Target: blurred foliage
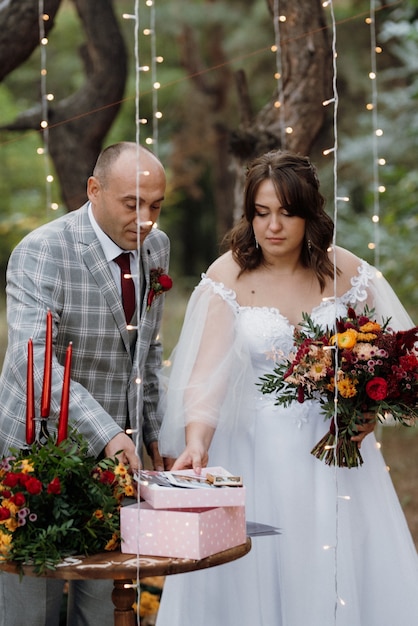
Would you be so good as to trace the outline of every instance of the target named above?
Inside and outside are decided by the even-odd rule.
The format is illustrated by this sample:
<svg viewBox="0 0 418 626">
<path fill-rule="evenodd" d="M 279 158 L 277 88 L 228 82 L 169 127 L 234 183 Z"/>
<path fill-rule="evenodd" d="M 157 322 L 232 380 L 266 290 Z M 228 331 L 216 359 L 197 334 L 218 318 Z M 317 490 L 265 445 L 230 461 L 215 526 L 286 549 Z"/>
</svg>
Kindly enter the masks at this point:
<svg viewBox="0 0 418 626">
<path fill-rule="evenodd" d="M 335 7 L 337 27 L 338 115 L 338 196 L 349 196 L 350 203 L 338 203 L 337 242 L 381 268 L 413 316 L 418 320 L 418 290 L 416 276 L 415 248 L 417 224 L 418 166 L 416 159 L 418 134 L 418 2 L 397 3 L 376 12 L 377 39 L 384 51 L 377 56 L 378 123 L 384 134 L 378 140 L 378 154 L 387 161 L 378 171 L 379 184 L 387 189 L 376 198 L 373 186 L 373 119 L 365 104 L 371 100 L 370 69 L 370 28 L 364 21 L 370 9 L 369 0 L 340 0 Z M 232 72 L 245 69 L 255 112 L 268 102 L 275 87 L 275 59 L 270 49 L 274 39 L 273 25 L 264 0 L 167 0 L 156 4 L 156 49 L 165 61 L 158 65 L 158 108 L 164 115 L 158 126 L 158 154 L 168 170 L 169 186 L 160 225 L 172 238 L 172 272 L 185 298 L 201 273 L 218 254 L 213 191 L 213 156 L 210 151 L 211 133 L 202 106 L 202 98 L 182 65 L 181 44 L 184 24 L 192 29 L 201 57 L 201 74 L 209 86 L 214 85 L 220 68 L 211 66 L 210 45 L 215 32 L 231 73 L 231 86 L 221 113 L 221 122 L 232 131 L 238 125 L 235 87 Z M 45 159 L 35 153 L 42 140 L 37 133 L 0 133 L 0 264 L 3 274 L 10 251 L 26 232 L 57 215 L 46 209 Z M 70 1 L 65 0 L 58 14 L 55 27 L 49 36 L 47 89 L 55 94 L 56 100 L 67 96 L 82 84 L 82 66 L 76 50 L 84 39 L 78 18 Z M 7 77 L 0 87 L 0 106 L 3 124 L 36 104 L 40 95 L 40 53 L 37 49 L 28 61 Z M 115 7 L 131 58 L 125 98 L 115 123 L 105 140 L 105 145 L 120 140 L 135 140 L 135 119 L 134 22 L 122 19 L 122 13 L 133 13 L 133 0 L 116 0 Z M 334 170 L 331 157 L 324 157 L 318 147 L 311 155 L 318 168 L 329 212 L 333 215 Z M 152 120 L 153 102 L 152 75 L 140 72 L 140 116 Z M 193 157 L 186 165 L 194 177 L 193 181 L 179 181 L 171 173 L 186 141 L 194 144 Z M 150 64 L 151 42 L 140 32 L 140 65 Z M 152 134 L 152 122 L 140 129 L 141 141 Z M 60 202 L 60 189 L 52 185 L 52 200 Z M 377 208 L 381 218 L 377 227 L 371 219 Z M 378 240 L 378 255 L 367 245 Z"/>
</svg>

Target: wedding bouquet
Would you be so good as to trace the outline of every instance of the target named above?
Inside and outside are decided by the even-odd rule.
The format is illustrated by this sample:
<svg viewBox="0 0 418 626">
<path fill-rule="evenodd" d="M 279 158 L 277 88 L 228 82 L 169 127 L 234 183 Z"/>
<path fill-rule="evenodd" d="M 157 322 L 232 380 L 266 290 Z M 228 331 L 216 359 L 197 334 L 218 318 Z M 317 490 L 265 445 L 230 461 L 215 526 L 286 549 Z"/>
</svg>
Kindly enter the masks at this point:
<svg viewBox="0 0 418 626">
<path fill-rule="evenodd" d="M 390 415 L 395 421 L 407 426 L 413 425 L 418 417 L 418 364 L 416 344 L 418 337 L 418 326 L 406 331 L 396 332 L 390 329 L 388 319 L 381 325 L 371 318 L 373 313 L 366 308 L 362 315 L 357 315 L 353 308 L 348 308 L 346 317 L 337 319 L 334 331 L 325 330 L 314 323 L 308 314 L 303 314 L 303 322 L 294 334 L 295 350 L 284 363 L 277 364 L 272 373 L 261 377 L 259 385 L 263 394 L 276 393 L 276 405 L 288 406 L 293 400 L 303 403 L 305 399 L 318 399 L 325 418 L 330 420 L 329 430 L 310 453 L 328 464 L 351 468 L 360 466 L 363 462 L 357 443 L 350 440 L 357 433 L 358 426 L 366 421 L 365 413 L 373 413 L 380 422 Z"/>
<path fill-rule="evenodd" d="M 107 458 L 98 462 L 92 457 L 87 456 L 87 445 L 79 434 L 71 433 L 70 437 L 58 445 L 50 438 L 42 447 L 35 443 L 28 449 L 17 451 L 0 461 L 0 560 L 33 565 L 37 574 L 41 574 L 48 569 L 54 569 L 59 562 L 71 555 L 85 555 L 118 548 L 120 540 L 120 526 L 119 511 L 123 497 L 135 495 L 133 480 L 126 467 L 118 462 L 117 458 Z"/>
</svg>

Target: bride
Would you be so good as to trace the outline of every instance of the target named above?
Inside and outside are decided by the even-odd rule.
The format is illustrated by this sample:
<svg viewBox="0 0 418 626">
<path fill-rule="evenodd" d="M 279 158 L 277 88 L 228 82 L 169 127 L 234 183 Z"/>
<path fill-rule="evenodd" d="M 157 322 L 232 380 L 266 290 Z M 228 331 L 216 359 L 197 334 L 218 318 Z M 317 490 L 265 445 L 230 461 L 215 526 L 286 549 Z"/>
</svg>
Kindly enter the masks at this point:
<svg viewBox="0 0 418 626">
<path fill-rule="evenodd" d="M 251 553 L 239 560 L 216 568 L 166 578 L 157 626 L 418 626 L 418 559 L 411 535 L 373 432 L 373 422 L 360 428 L 354 439 L 361 447 L 364 465 L 351 469 L 330 467 L 309 453 L 327 429 L 318 401 L 291 404 L 288 408 L 274 406 L 274 397 L 262 395 L 257 385 L 261 376 L 272 372 L 274 364 L 291 353 L 294 332 L 306 311 L 321 326 L 333 328 L 336 317 L 346 315 L 348 305 L 361 311 L 367 303 L 378 319 L 391 317 L 391 327 L 397 331 L 414 325 L 382 274 L 343 248 L 330 248 L 334 231 L 331 218 L 326 214 L 316 172 L 308 158 L 275 150 L 253 161 L 247 173 L 243 217 L 229 235 L 230 249 L 213 263 L 192 294 L 170 372 L 160 444 L 161 453 L 176 459 L 173 469 L 220 466 L 243 477 L 247 495 L 246 518 L 278 528 L 276 535 L 253 537 Z"/>
</svg>

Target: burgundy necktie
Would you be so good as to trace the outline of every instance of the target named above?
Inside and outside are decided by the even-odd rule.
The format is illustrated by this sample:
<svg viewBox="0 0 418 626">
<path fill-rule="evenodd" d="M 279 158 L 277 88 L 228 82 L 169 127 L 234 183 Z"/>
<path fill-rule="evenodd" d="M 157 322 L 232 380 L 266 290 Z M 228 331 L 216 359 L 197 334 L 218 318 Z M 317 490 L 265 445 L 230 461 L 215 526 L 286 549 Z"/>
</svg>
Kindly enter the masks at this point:
<svg viewBox="0 0 418 626">
<path fill-rule="evenodd" d="M 131 320 L 136 307 L 135 288 L 131 274 L 130 261 L 130 253 L 123 253 L 114 259 L 120 268 L 121 272 L 121 280 L 122 302 L 125 313 L 125 317 L 128 324 Z"/>
</svg>

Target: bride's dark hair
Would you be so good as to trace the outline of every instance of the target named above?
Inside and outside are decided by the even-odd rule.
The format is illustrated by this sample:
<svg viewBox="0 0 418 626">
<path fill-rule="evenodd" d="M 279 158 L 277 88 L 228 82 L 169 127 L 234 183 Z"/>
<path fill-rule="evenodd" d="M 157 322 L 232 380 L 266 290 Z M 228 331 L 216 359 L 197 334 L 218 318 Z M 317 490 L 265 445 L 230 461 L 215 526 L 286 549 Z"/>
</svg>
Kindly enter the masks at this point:
<svg viewBox="0 0 418 626">
<path fill-rule="evenodd" d="M 262 251 L 256 244 L 252 223 L 255 216 L 255 198 L 259 185 L 268 178 L 272 181 L 281 204 L 291 214 L 306 219 L 305 236 L 301 253 L 302 265 L 315 270 L 322 292 L 325 286 L 325 278 L 334 276 L 334 268 L 327 251 L 332 242 L 334 227 L 333 221 L 324 210 L 325 200 L 319 190 L 320 185 L 316 169 L 308 158 L 285 151 L 270 151 L 254 160 L 248 167 L 244 191 L 243 215 L 239 221 L 226 236 L 225 240 L 241 269 L 240 273 L 254 269 L 264 263 Z"/>
</svg>

